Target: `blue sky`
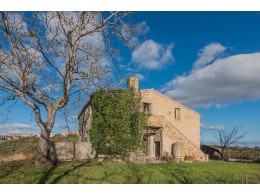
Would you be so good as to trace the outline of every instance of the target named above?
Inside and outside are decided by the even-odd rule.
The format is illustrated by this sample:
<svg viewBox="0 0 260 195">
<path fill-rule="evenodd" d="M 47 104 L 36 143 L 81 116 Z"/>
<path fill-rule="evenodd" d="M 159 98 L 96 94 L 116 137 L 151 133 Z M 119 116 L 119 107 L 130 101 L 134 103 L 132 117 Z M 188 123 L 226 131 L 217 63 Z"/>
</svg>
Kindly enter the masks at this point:
<svg viewBox="0 0 260 195">
<path fill-rule="evenodd" d="M 215 140 L 209 128 L 231 128 L 236 125 L 242 125 L 241 130 L 248 133 L 244 141 L 251 145 L 260 145 L 260 102 L 259 100 L 260 80 L 257 78 L 258 74 L 250 74 L 251 70 L 256 73 L 260 71 L 260 60 L 259 56 L 253 59 L 250 58 L 252 54 L 260 51 L 260 14 L 257 12 L 139 12 L 135 14 L 135 19 L 140 22 L 145 21 L 149 29 L 148 33 L 145 35 L 145 39 L 153 42 L 164 47 L 164 51 L 173 44 L 171 51 L 173 59 L 162 65 L 157 68 L 153 68 L 146 66 L 138 69 L 139 64 L 133 60 L 133 56 L 128 54 L 122 63 L 137 67 L 133 73 L 138 75 L 142 78 L 140 82 L 140 88 L 154 88 L 178 100 L 185 98 L 183 102 L 197 111 L 202 115 L 201 121 L 202 125 L 201 130 L 201 136 L 202 142 L 211 143 Z M 188 81 L 190 75 L 195 75 L 196 69 L 194 65 L 196 61 L 200 62 L 202 71 L 208 66 L 214 65 L 213 69 L 210 73 L 214 75 L 214 79 L 199 79 L 195 77 L 192 81 Z M 179 85 L 170 84 L 171 81 L 175 81 L 179 76 L 186 85 L 177 84 Z M 193 91 L 186 95 L 182 96 L 178 96 L 178 92 L 187 92 L 190 87 L 199 92 Z M 201 97 L 201 101 L 193 102 L 194 97 Z M 224 73 L 216 68 L 227 65 L 223 69 Z M 225 62 L 216 64 L 217 60 L 224 59 Z M 228 86 L 227 90 L 220 91 L 224 86 Z M 239 66 L 240 61 L 245 61 L 243 66 Z M 207 81 L 211 81 L 210 85 L 202 84 Z M 218 94 L 213 94 L 212 89 L 218 91 Z M 247 54 L 250 56 L 245 56 L 240 54 Z M 239 59 L 244 57 L 249 59 Z M 207 105 L 201 105 L 205 102 Z M 179 91 L 175 90 L 177 87 Z"/>
<path fill-rule="evenodd" d="M 122 75 L 137 75 L 140 79 L 140 89 L 153 88 L 183 103 L 199 112 L 202 116 L 201 139 L 203 143 L 211 143 L 215 141 L 210 128 L 228 128 L 242 124 L 241 130 L 248 133 L 245 140 L 249 145 L 260 145 L 260 75 L 260 29 L 260 14 L 257 12 L 135 12 L 132 18 L 133 23 L 141 23 L 145 26 L 140 36 L 132 40 L 138 44 L 133 50 L 122 48 L 119 61 L 114 64 Z M 5 134 L 11 132 L 37 132 L 31 110 L 18 103 L 15 108 L 10 114 L 10 119 L 4 124 L 0 124 L 0 134 Z M 64 125 L 64 121 L 57 119 L 54 132 L 60 131 Z M 75 124 L 70 128 L 75 129 L 77 125 Z M 81 108 L 74 109 L 80 111 Z M 74 115 L 70 117 L 75 119 Z"/>
</svg>

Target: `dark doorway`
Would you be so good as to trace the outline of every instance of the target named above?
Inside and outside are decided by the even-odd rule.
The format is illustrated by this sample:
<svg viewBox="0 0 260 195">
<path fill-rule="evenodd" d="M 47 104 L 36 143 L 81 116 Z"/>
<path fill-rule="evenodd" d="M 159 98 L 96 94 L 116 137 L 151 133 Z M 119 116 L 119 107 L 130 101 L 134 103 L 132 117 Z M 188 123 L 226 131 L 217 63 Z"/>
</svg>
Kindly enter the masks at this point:
<svg viewBox="0 0 260 195">
<path fill-rule="evenodd" d="M 155 157 L 160 157 L 160 142 L 155 142 Z"/>
</svg>

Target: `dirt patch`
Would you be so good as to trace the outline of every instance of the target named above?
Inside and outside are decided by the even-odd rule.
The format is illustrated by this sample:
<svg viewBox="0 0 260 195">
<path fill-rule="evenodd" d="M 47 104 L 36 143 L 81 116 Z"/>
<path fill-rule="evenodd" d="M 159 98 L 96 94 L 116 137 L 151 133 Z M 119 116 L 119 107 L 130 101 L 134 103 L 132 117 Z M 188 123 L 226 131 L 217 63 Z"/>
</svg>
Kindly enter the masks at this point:
<svg viewBox="0 0 260 195">
<path fill-rule="evenodd" d="M 4 162 L 17 161 L 22 160 L 29 159 L 33 157 L 33 154 L 17 153 L 18 154 L 14 154 L 5 156 L 0 156 L 0 162 Z"/>
</svg>

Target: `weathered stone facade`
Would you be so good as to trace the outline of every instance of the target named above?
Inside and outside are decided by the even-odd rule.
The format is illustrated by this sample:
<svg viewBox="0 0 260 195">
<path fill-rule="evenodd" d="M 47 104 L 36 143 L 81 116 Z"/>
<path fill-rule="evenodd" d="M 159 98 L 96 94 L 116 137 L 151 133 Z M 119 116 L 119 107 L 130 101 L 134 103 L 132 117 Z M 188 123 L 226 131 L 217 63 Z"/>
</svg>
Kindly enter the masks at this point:
<svg viewBox="0 0 260 195">
<path fill-rule="evenodd" d="M 141 90 L 141 101 L 150 104 L 151 109 L 150 114 L 155 115 L 163 116 L 179 130 L 184 135 L 194 144 L 199 148 L 200 146 L 200 119 L 201 115 L 198 113 L 188 108 L 174 100 L 152 89 L 149 89 L 145 90 Z M 176 107 L 180 109 L 180 118 L 175 119 L 175 111 Z"/>
<path fill-rule="evenodd" d="M 90 142 L 76 142 L 78 143 L 72 142 L 51 142 L 50 149 L 50 158 L 54 161 L 63 161 L 82 160 L 87 160 L 94 159 L 95 157 L 95 151 L 93 151 L 91 146 Z"/>
<path fill-rule="evenodd" d="M 90 102 L 89 100 L 83 108 L 78 117 L 79 123 L 79 133 L 78 131 L 79 137 L 79 142 L 90 142 L 89 137 L 89 130 L 91 129 L 92 125 L 92 111 L 90 106 Z"/>
<path fill-rule="evenodd" d="M 134 89 L 141 97 L 140 111 L 145 112 L 150 114 L 147 127 L 144 131 L 144 137 L 145 147 L 143 150 L 146 156 L 151 157 L 174 156 L 177 152 L 172 150 L 174 150 L 174 144 L 178 143 L 178 151 L 181 156 L 179 160 L 191 159 L 197 161 L 207 161 L 206 155 L 200 149 L 200 114 L 190 109 L 176 101 L 168 97 L 153 89 L 138 90 L 138 79 L 134 77 L 130 77 L 127 82 L 128 86 Z M 89 129 L 91 129 L 91 123 L 92 123 L 90 102 L 88 102 L 81 112 L 78 118 L 79 120 L 79 129 L 80 141 L 89 142 Z"/>
<path fill-rule="evenodd" d="M 160 115 L 153 115 L 149 118 L 148 125 L 155 128 L 156 127 L 160 128 L 161 139 L 160 140 L 160 156 L 174 156 L 173 145 L 176 143 L 182 143 L 182 154 L 181 161 L 182 161 L 187 157 L 191 157 L 196 161 L 205 161 L 206 159 L 205 153 L 204 153 L 179 130 L 170 122 L 164 116 Z M 154 151 L 154 155 L 151 156 L 155 156 L 155 144 L 151 144 L 153 145 L 149 147 L 154 147 L 150 150 Z M 154 143 L 158 141 L 154 136 L 153 141 Z"/>
</svg>

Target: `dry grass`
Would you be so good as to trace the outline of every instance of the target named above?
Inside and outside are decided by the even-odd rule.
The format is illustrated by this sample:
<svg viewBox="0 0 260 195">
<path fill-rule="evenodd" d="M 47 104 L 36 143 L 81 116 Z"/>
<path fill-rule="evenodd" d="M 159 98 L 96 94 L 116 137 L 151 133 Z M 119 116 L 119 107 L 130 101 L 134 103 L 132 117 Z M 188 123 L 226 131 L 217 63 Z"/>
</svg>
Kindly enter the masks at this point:
<svg viewBox="0 0 260 195">
<path fill-rule="evenodd" d="M 18 153 L 16 154 L 17 153 L 9 155 L 4 156 L 0 156 L 0 162 L 8 162 L 17 161 L 29 159 L 33 158 L 34 156 L 33 154 L 23 153 Z"/>
</svg>

